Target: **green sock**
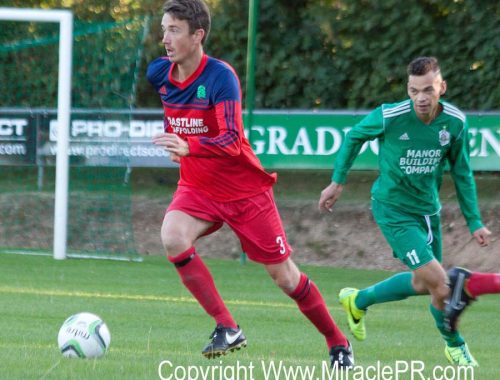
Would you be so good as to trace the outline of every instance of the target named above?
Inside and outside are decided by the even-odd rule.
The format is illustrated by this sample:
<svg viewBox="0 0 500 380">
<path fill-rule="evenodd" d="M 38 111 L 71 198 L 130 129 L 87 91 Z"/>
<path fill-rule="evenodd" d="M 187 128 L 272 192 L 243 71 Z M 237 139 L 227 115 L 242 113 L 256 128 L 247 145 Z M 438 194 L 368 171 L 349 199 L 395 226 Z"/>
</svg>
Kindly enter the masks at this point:
<svg viewBox="0 0 500 380">
<path fill-rule="evenodd" d="M 367 288 L 360 290 L 355 300 L 356 307 L 363 310 L 367 309 L 371 305 L 381 303 L 406 299 L 408 297 L 417 295 L 417 294 L 412 285 L 412 272 L 401 272 L 385 280 L 375 284 Z"/>
<path fill-rule="evenodd" d="M 447 331 L 444 327 L 444 316 L 443 311 L 436 309 L 431 303 L 429 308 L 432 315 L 436 323 L 436 326 L 440 332 L 447 345 L 451 347 L 457 347 L 465 343 L 463 338 L 458 331 L 452 332 Z"/>
</svg>

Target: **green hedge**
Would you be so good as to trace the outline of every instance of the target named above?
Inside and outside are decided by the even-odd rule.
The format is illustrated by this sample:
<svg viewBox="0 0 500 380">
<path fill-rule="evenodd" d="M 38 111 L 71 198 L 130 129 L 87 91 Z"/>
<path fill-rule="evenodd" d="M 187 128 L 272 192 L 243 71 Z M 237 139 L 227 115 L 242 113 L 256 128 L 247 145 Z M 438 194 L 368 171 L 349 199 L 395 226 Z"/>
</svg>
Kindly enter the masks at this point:
<svg viewBox="0 0 500 380">
<path fill-rule="evenodd" d="M 466 110 L 488 110 L 500 108 L 500 20 L 497 0 L 260 0 L 260 11 L 256 75 L 255 108 L 354 109 L 371 108 L 382 102 L 391 102 L 406 97 L 406 65 L 415 57 L 421 55 L 433 55 L 439 58 L 448 87 L 447 99 Z M 146 41 L 135 105 L 139 107 L 160 107 L 159 101 L 144 76 L 147 62 L 164 53 L 159 26 L 163 1 L 147 0 L 110 1 L 94 0 L 75 0 L 70 3 L 77 19 L 89 21 L 121 20 L 135 16 L 153 14 L 151 29 Z M 243 90 L 245 85 L 248 0 L 209 0 L 213 15 L 213 29 L 206 48 L 208 53 L 231 63 L 239 73 Z M 4 0 L 4 6 L 30 6 L 63 7 L 68 3 L 62 0 Z"/>
<path fill-rule="evenodd" d="M 497 1 L 471 0 L 422 0 L 418 1 L 382 0 L 330 1 L 311 0 L 307 1 L 261 0 L 256 77 L 256 108 L 322 108 L 327 109 L 350 108 L 371 108 L 382 102 L 390 102 L 406 97 L 406 65 L 415 57 L 421 55 L 433 55 L 439 58 L 448 87 L 447 98 L 464 109 L 483 110 L 500 108 L 500 58 L 500 21 Z M 247 1 L 223 1 L 224 5 L 215 10 L 213 31 L 208 47 L 209 52 L 232 62 L 240 74 L 245 72 L 245 56 L 247 9 Z"/>
</svg>

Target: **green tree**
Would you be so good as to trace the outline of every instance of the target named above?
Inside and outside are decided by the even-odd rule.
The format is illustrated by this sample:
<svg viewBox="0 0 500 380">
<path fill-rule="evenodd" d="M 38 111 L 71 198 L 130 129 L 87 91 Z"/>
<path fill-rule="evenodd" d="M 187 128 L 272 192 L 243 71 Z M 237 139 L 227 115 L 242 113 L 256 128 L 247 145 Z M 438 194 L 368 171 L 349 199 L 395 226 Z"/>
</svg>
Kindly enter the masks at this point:
<svg viewBox="0 0 500 380">
<path fill-rule="evenodd" d="M 447 80 L 449 89 L 447 98 L 465 109 L 490 109 L 500 107 L 500 97 L 498 85 L 500 77 L 499 65 L 500 31 L 499 13 L 496 1 L 452 0 L 424 0 L 404 2 L 396 0 L 362 0 L 347 3 L 337 9 L 337 15 L 331 22 L 336 53 L 334 63 L 341 78 L 340 90 L 346 95 L 342 107 L 355 108 L 372 107 L 381 102 L 388 102 L 406 96 L 406 64 L 418 55 L 434 55 L 440 60 L 443 74 Z"/>
<path fill-rule="evenodd" d="M 500 103 L 500 54 L 500 15 L 497 0 L 416 0 L 412 1 L 382 0 L 260 0 L 260 17 L 258 25 L 255 106 L 259 108 L 350 109 L 370 108 L 382 102 L 391 102 L 406 97 L 406 65 L 415 57 L 421 55 L 434 55 L 440 60 L 444 76 L 448 83 L 447 99 L 464 109 L 477 110 L 499 109 Z M 148 62 L 165 52 L 161 42 L 160 21 L 163 1 L 142 0 L 4 0 L 2 6 L 58 8 L 70 7 L 79 21 L 119 21 L 142 15 L 153 15 L 150 31 L 145 43 L 138 84 L 136 106 L 155 107 L 161 106 L 144 75 Z M 229 62 L 239 74 L 244 89 L 245 83 L 248 7 L 248 0 L 207 0 L 213 12 L 212 32 L 206 47 L 208 53 Z M 0 42 L 7 32 L 3 27 L 0 31 Z"/>
</svg>

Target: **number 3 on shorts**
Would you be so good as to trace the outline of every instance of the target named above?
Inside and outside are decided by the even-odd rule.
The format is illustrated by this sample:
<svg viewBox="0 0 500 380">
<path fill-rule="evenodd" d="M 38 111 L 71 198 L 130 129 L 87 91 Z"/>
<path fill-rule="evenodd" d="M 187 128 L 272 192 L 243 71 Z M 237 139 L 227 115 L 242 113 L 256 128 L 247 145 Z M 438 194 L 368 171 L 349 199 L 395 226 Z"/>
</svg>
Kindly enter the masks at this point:
<svg viewBox="0 0 500 380">
<path fill-rule="evenodd" d="M 276 239 L 276 243 L 278 243 L 280 247 L 280 249 L 279 253 L 283 255 L 284 254 L 286 253 L 286 249 L 283 237 L 281 236 L 277 236 Z"/>
<path fill-rule="evenodd" d="M 412 266 L 419 264 L 420 262 L 419 258 L 418 257 L 415 249 L 414 249 L 411 251 L 406 253 L 406 256 L 410 262 Z"/>
</svg>

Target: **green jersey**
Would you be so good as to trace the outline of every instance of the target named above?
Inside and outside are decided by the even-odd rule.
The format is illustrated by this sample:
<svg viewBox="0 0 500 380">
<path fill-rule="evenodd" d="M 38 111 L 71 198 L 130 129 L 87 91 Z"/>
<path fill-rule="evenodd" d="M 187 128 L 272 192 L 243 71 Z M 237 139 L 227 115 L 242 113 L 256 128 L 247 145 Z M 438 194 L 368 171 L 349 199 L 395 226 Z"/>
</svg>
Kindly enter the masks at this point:
<svg viewBox="0 0 500 380">
<path fill-rule="evenodd" d="M 416 116 L 411 99 L 399 103 L 385 104 L 375 109 L 349 131 L 335 161 L 332 180 L 340 184 L 345 183 L 347 174 L 362 146 L 368 140 L 379 139 L 379 175 L 372 188 L 372 197 L 376 200 L 410 213 L 421 215 L 435 215 L 440 209 L 439 193 L 444 165 L 448 162 L 456 190 L 460 206 L 471 232 L 482 227 L 477 201 L 476 189 L 469 157 L 469 143 L 466 117 L 458 108 L 444 101 L 439 101 L 443 108 L 442 112 L 428 125 L 424 123 Z"/>
</svg>

